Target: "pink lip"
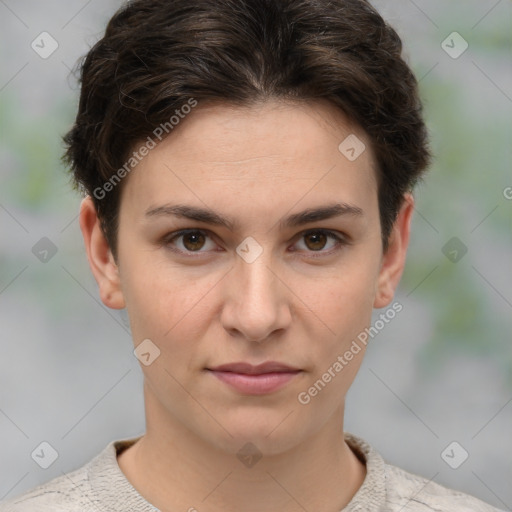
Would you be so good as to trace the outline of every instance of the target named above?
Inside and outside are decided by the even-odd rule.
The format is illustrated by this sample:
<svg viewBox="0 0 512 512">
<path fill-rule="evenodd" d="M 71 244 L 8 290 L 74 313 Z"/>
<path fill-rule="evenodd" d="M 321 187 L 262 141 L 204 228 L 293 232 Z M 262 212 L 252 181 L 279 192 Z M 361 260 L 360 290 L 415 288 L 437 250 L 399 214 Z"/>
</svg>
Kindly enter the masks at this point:
<svg viewBox="0 0 512 512">
<path fill-rule="evenodd" d="M 253 395 L 257 395 L 269 393 L 280 389 L 296 375 L 302 371 L 280 363 L 271 361 L 258 365 L 254 366 L 247 363 L 234 363 L 207 369 L 217 378 L 234 388 L 240 392 Z"/>
<path fill-rule="evenodd" d="M 280 389 L 300 371 L 292 372 L 279 372 L 267 373 L 256 375 L 243 374 L 231 372 L 215 371 L 212 370 L 211 373 L 221 380 L 243 393 L 256 395 L 269 393 Z"/>
<path fill-rule="evenodd" d="M 274 361 L 268 361 L 258 365 L 254 365 L 243 362 L 237 362 L 225 364 L 209 368 L 209 370 L 218 371 L 234 372 L 235 373 L 256 375 L 265 373 L 280 372 L 297 372 L 299 369 L 285 364 Z"/>
</svg>

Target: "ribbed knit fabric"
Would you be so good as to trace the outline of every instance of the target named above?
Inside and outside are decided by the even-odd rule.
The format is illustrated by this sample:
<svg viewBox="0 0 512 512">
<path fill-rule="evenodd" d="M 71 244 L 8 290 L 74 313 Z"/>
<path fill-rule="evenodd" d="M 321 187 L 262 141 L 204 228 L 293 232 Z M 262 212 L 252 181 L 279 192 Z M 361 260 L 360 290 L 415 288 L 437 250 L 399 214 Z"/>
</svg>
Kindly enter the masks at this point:
<svg viewBox="0 0 512 512">
<path fill-rule="evenodd" d="M 148 503 L 128 481 L 117 463 L 117 454 L 134 443 L 138 438 L 111 441 L 103 451 L 79 469 L 54 479 L 0 504 L 0 512 L 159 512 L 157 508 Z M 363 484 L 348 505 L 341 512 L 481 512 L 499 512 L 499 510 L 469 495 L 449 489 L 385 463 L 381 456 L 365 441 L 349 433 L 345 433 L 345 439 L 356 455 L 366 464 L 367 474 Z"/>
</svg>

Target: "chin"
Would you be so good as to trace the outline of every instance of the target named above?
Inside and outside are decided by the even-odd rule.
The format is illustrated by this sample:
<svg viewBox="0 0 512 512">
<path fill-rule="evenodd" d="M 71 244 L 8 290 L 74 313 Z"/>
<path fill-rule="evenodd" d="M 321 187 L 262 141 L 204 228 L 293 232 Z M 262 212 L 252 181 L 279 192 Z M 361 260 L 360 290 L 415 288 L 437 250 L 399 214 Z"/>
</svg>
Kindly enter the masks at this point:
<svg viewBox="0 0 512 512">
<path fill-rule="evenodd" d="M 221 450 L 237 456 L 244 452 L 244 446 L 246 451 L 255 450 L 265 455 L 278 455 L 294 447 L 307 437 L 308 424 L 297 425 L 297 413 L 293 412 L 293 407 L 281 408 L 274 410 L 257 410 L 248 407 L 242 412 L 239 408 L 234 415 L 221 415 L 223 428 L 216 428 L 214 432 L 211 428 L 203 432 L 203 437 L 208 442 L 215 445 Z M 218 434 L 212 439 L 213 432 Z"/>
</svg>

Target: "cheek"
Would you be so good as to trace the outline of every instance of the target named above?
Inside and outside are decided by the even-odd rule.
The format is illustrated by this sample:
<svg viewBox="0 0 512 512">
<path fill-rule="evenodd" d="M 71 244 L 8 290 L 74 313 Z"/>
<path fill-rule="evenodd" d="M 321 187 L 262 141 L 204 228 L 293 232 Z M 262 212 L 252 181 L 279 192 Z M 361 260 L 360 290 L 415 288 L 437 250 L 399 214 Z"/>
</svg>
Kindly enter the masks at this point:
<svg viewBox="0 0 512 512">
<path fill-rule="evenodd" d="M 176 305 L 179 301 L 178 293 L 170 293 L 170 290 L 179 289 L 173 285 L 168 273 L 163 273 L 160 269 L 150 262 L 151 257 L 144 257 L 144 253 L 130 253 L 126 250 L 121 269 L 121 277 L 123 292 L 130 319 L 131 328 L 135 344 L 144 338 L 159 339 L 172 325 L 172 312 L 176 313 Z"/>
<path fill-rule="evenodd" d="M 329 274 L 306 279 L 297 279 L 293 290 L 315 314 L 328 326 L 339 335 L 352 325 L 355 327 L 366 324 L 371 318 L 378 274 L 378 266 L 377 259 L 367 256 L 348 258 Z"/>
<path fill-rule="evenodd" d="M 332 276 L 324 282 L 323 292 L 319 293 L 312 309 L 318 318 L 315 322 L 315 332 L 309 333 L 308 339 L 315 340 L 314 350 L 309 342 L 304 347 L 304 356 L 308 356 L 313 362 L 312 372 L 304 382 L 297 397 L 298 402 L 316 410 L 316 414 L 320 417 L 332 413 L 333 404 L 339 404 L 348 391 L 362 363 L 367 345 L 357 337 L 370 325 L 373 307 L 375 271 L 371 272 L 371 267 L 363 265 L 361 270 L 357 272 L 353 271 L 337 277 Z"/>
<path fill-rule="evenodd" d="M 208 293 L 215 285 L 216 280 L 203 277 L 197 279 L 181 269 L 168 263 L 164 265 L 155 263 L 156 259 L 143 253 L 129 258 L 124 262 L 122 279 L 123 285 L 123 292 L 130 319 L 133 336 L 136 343 L 145 338 L 153 339 L 161 346 L 168 345 L 170 339 L 177 336 L 182 339 L 186 329 L 188 338 L 194 338 L 194 327 L 200 324 L 193 320 L 200 317 L 206 318 L 207 312 L 205 308 L 208 304 Z"/>
<path fill-rule="evenodd" d="M 337 382 L 331 388 L 348 388 L 354 377 L 362 361 L 366 345 L 357 341 L 359 336 L 371 323 L 375 290 L 375 284 L 378 274 L 378 260 L 368 256 L 357 258 L 325 279 L 308 283 L 316 290 L 306 298 L 306 288 L 298 292 L 315 316 L 314 332 L 309 332 L 307 338 L 318 340 L 315 346 L 315 358 L 317 365 L 314 378 L 318 378 L 337 361 L 338 356 L 343 356 L 346 352 L 349 360 L 347 364 L 343 363 L 343 369 L 335 374 L 340 377 L 332 380 Z"/>
</svg>

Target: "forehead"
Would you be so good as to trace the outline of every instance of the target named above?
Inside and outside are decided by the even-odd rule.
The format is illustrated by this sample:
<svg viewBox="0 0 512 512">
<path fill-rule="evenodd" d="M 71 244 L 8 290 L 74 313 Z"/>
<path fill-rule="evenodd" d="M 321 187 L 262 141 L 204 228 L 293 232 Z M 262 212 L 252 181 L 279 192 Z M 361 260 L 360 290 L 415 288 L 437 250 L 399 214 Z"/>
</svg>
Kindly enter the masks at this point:
<svg viewBox="0 0 512 512">
<path fill-rule="evenodd" d="M 131 173 L 125 184 L 121 202 L 139 212 L 176 199 L 190 203 L 238 213 L 243 208 L 258 215 L 262 208 L 280 205 L 289 208 L 300 201 L 302 206 L 308 206 L 308 201 L 317 204 L 316 197 L 330 202 L 365 203 L 377 196 L 376 164 L 367 134 L 345 117 L 342 112 L 327 101 L 288 103 L 275 100 L 248 107 L 240 107 L 223 104 L 200 104 L 174 128 L 170 135 L 149 152 Z"/>
</svg>

